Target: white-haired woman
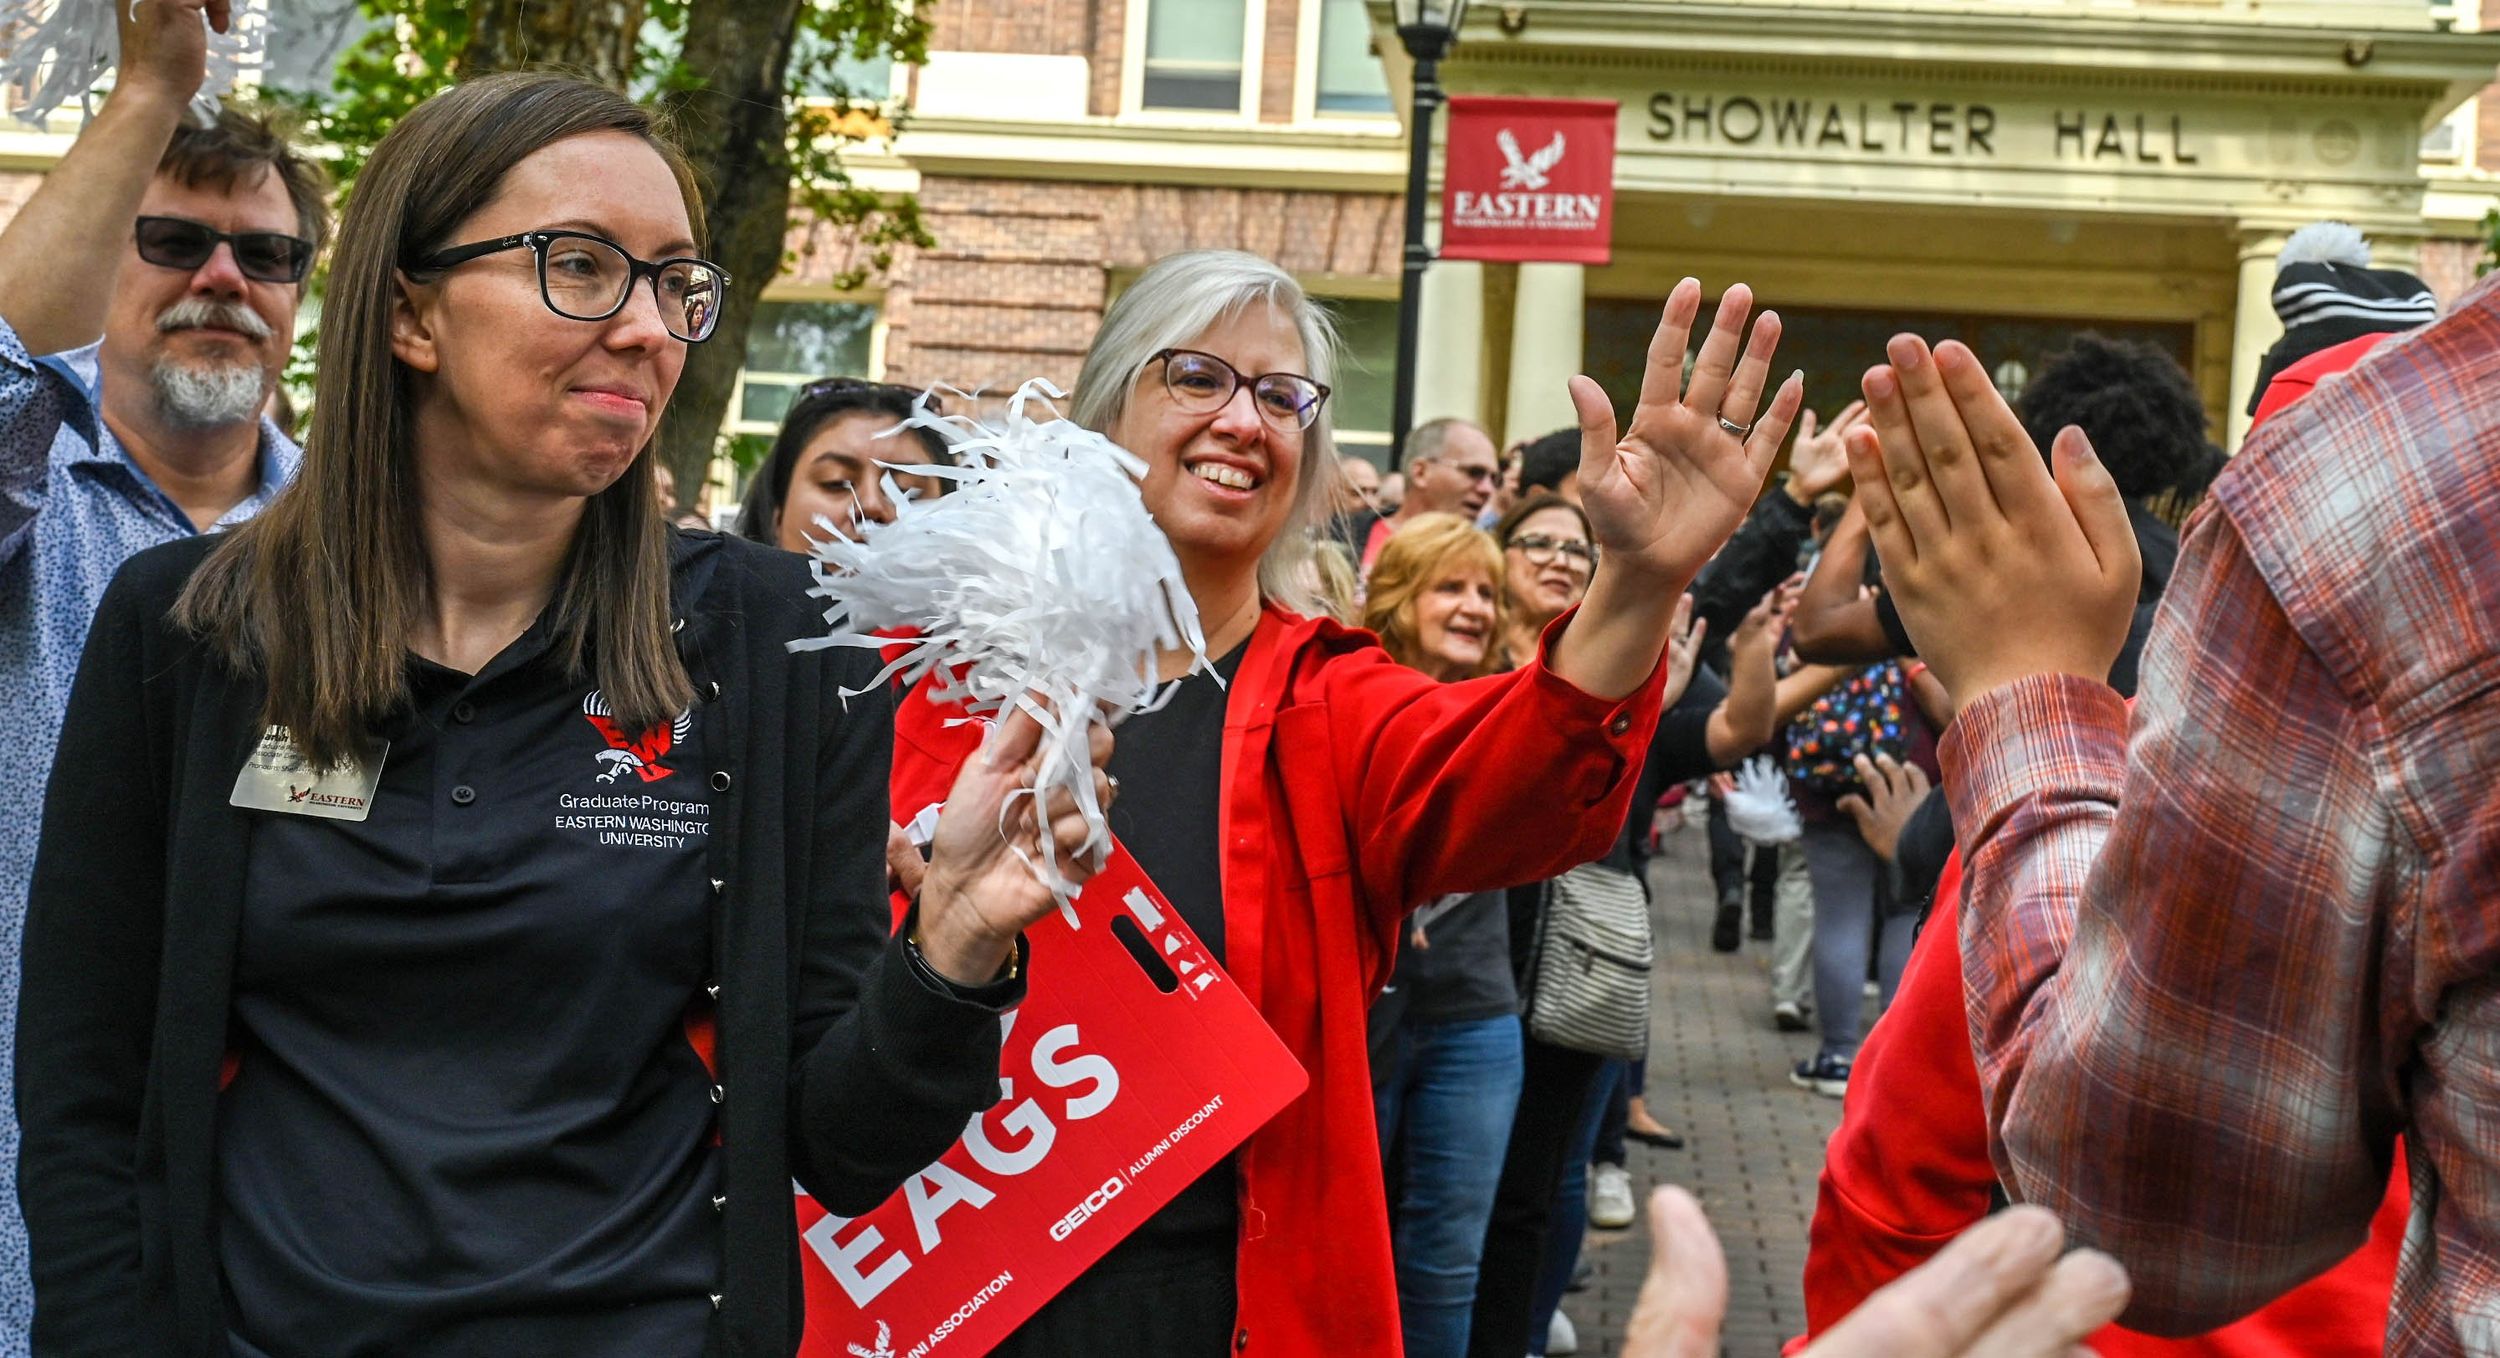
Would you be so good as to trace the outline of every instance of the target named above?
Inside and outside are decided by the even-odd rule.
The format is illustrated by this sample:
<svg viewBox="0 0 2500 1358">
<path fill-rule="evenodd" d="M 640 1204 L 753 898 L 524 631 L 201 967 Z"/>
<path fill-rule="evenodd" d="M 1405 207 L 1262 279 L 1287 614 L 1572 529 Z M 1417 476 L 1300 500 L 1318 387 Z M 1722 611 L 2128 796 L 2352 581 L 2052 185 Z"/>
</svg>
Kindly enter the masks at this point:
<svg viewBox="0 0 2500 1358">
<path fill-rule="evenodd" d="M 1582 607 L 1554 623 L 1538 652 L 1509 674 L 1447 685 L 1394 661 L 1371 636 L 1301 612 L 1299 557 L 1334 485 L 1327 399 L 1336 347 L 1327 319 L 1286 273 L 1246 253 L 1192 252 L 1158 262 L 1112 306 L 1081 369 L 1072 415 L 1145 459 L 1144 499 L 1179 555 L 1219 674 L 1188 677 L 1171 703 L 1124 726 L 1110 765 L 1124 791 L 1111 813 L 1114 830 L 1240 984 L 1310 1075 L 1310 1090 L 1060 1295 L 998 1350 L 1006 1354 L 1398 1354 L 1399 1320 L 1366 1054 L 1366 1009 L 1392 964 L 1401 917 L 1424 901 L 1547 877 L 1603 853 L 1623 823 L 1666 677 L 1663 660 L 1675 599 L 1751 504 L 1799 401 L 1799 382 L 1766 388 L 1778 321 L 1767 312 L 1743 344 L 1750 293 L 1730 288 L 1687 384 L 1680 377 L 1702 290 L 1688 279 L 1670 295 L 1628 434 L 1592 381 L 1571 384 L 1586 443 L 1581 479 L 1604 559 Z M 1189 658 L 1166 655 L 1163 678 L 1181 679 Z"/>
</svg>

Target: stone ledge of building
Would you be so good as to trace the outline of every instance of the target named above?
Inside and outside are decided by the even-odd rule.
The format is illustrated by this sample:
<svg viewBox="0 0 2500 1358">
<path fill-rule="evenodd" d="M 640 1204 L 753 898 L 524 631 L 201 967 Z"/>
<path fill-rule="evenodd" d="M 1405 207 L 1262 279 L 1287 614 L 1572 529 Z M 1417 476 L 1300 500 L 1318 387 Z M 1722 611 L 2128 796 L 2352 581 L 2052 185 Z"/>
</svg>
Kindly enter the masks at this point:
<svg viewBox="0 0 2500 1358">
<path fill-rule="evenodd" d="M 926 176 L 984 176 L 1008 179 L 1069 179 L 1119 183 L 1194 184 L 1221 182 L 1230 187 L 1395 191 L 1404 185 L 1405 140 L 1394 124 L 1363 132 L 1298 125 L 1169 123 L 1142 119 L 1093 119 L 1057 122 L 921 117 L 912 120 L 897 141 L 896 152 Z"/>
<path fill-rule="evenodd" d="M 2298 25 L 2182 9 L 2005 12 L 1861 7 L 1836 0 L 1768 4 L 1722 0 L 1661 5 L 1642 0 L 1540 0 L 1520 34 L 1503 35 L 1487 20 L 1471 25 L 1446 72 L 1454 86 L 1465 86 L 1467 68 L 1553 63 L 1635 65 L 1755 62 L 1778 68 L 1896 73 L 1921 69 L 2095 79 L 2134 74 L 2232 89 L 2289 81 L 2314 82 L 2327 93 L 2381 95 L 2424 86 L 2484 86 L 2500 58 L 2500 34 L 2381 28 L 2349 22 Z"/>
</svg>

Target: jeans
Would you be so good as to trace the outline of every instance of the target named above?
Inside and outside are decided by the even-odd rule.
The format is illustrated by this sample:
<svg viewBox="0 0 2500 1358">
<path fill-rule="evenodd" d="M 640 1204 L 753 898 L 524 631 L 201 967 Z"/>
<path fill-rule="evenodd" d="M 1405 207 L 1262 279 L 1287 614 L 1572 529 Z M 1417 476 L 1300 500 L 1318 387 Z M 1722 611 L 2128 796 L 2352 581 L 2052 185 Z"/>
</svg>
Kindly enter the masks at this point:
<svg viewBox="0 0 2500 1358">
<path fill-rule="evenodd" d="M 1626 1143 L 1630 1100 L 1645 1095 L 1646 1059 L 1611 1063 L 1622 1067 L 1622 1078 L 1611 1080 L 1611 1093 L 1601 1111 L 1588 1163 L 1622 1167 L 1628 1164 Z"/>
<path fill-rule="evenodd" d="M 1530 1038 L 1525 1042 L 1526 1074 L 1486 1241 L 1469 1341 L 1470 1358 L 1516 1358 L 1542 1346 L 1546 1332 L 1542 1321 L 1531 1329 L 1558 1192 L 1575 1148 L 1585 1163 L 1587 1146 L 1580 1137 L 1588 1098 L 1604 1062 L 1599 1056 L 1553 1046 Z"/>
<path fill-rule="evenodd" d="M 1813 953 L 1814 988 L 1823 1055 L 1853 1057 L 1860 1038 L 1864 988 L 1873 951 L 1882 1002 L 1888 1005 L 1901 977 L 1915 932 L 1916 915 L 1906 913 L 1880 918 L 1879 887 L 1883 866 L 1848 820 L 1805 825 L 1802 847 L 1812 881 L 1814 904 Z"/>
<path fill-rule="evenodd" d="M 1545 1256 L 1537 1282 L 1534 1307 L 1530 1317 L 1529 1354 L 1542 1358 L 1548 1330 L 1577 1265 L 1588 1228 L 1587 1192 L 1590 1166 L 1608 1110 L 1628 1075 L 1629 1062 L 1610 1058 L 1601 1066 L 1579 1119 L 1560 1185 L 1551 1205 Z"/>
<path fill-rule="evenodd" d="M 1496 1018 L 1452 1023 L 1400 1022 L 1389 1037 L 1386 1064 L 1374 1071 L 1375 1097 L 1384 1161 L 1394 1155 L 1402 1161 L 1401 1184 L 1392 1210 L 1392 1235 L 1405 1353 L 1411 1358 L 1464 1358 L 1486 1236 L 1523 1081 L 1522 1027 L 1515 1014 Z"/>
</svg>

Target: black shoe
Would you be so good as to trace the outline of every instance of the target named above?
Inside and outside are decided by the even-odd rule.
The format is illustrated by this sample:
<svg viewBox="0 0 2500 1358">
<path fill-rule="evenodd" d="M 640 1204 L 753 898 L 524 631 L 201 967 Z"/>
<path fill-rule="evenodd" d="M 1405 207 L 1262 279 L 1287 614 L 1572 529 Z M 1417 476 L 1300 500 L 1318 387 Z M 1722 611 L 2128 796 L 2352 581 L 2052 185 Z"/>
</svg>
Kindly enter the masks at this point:
<svg viewBox="0 0 2500 1358">
<path fill-rule="evenodd" d="M 1772 941 L 1775 937 L 1773 922 L 1767 913 L 1758 908 L 1753 913 L 1748 937 L 1755 941 Z"/>
<path fill-rule="evenodd" d="M 1742 945 L 1743 919 L 1741 901 L 1722 903 L 1718 910 L 1712 933 L 1711 944 L 1713 951 L 1723 954 L 1736 953 Z"/>
</svg>

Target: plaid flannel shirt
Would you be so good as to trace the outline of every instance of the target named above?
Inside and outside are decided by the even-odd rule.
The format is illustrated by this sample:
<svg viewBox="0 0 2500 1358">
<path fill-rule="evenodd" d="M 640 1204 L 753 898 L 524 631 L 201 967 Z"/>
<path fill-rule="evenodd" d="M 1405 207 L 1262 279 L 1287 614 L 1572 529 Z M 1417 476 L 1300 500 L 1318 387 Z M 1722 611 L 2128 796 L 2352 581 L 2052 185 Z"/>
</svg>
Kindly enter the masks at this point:
<svg viewBox="0 0 2500 1358">
<path fill-rule="evenodd" d="M 2235 1318 L 2333 1264 L 2359 1245 L 2385 1187 L 2394 1138 L 2407 1136 L 2415 1206 L 2390 1318 L 2389 1354 L 2500 1354 L 2500 794 L 2500 277 L 2431 328 L 2395 342 L 2274 420 L 2235 461 L 2193 523 L 2147 648 L 2134 728 L 2114 691 L 2070 678 L 2032 678 L 1983 697 L 1963 712 L 1941 751 L 1970 877 L 1962 933 L 1969 1014 L 1999 1172 L 2016 1195 L 2056 1210 L 2080 1240 L 2114 1253 L 2135 1278 L 2129 1326 L 2186 1334 Z"/>
</svg>

